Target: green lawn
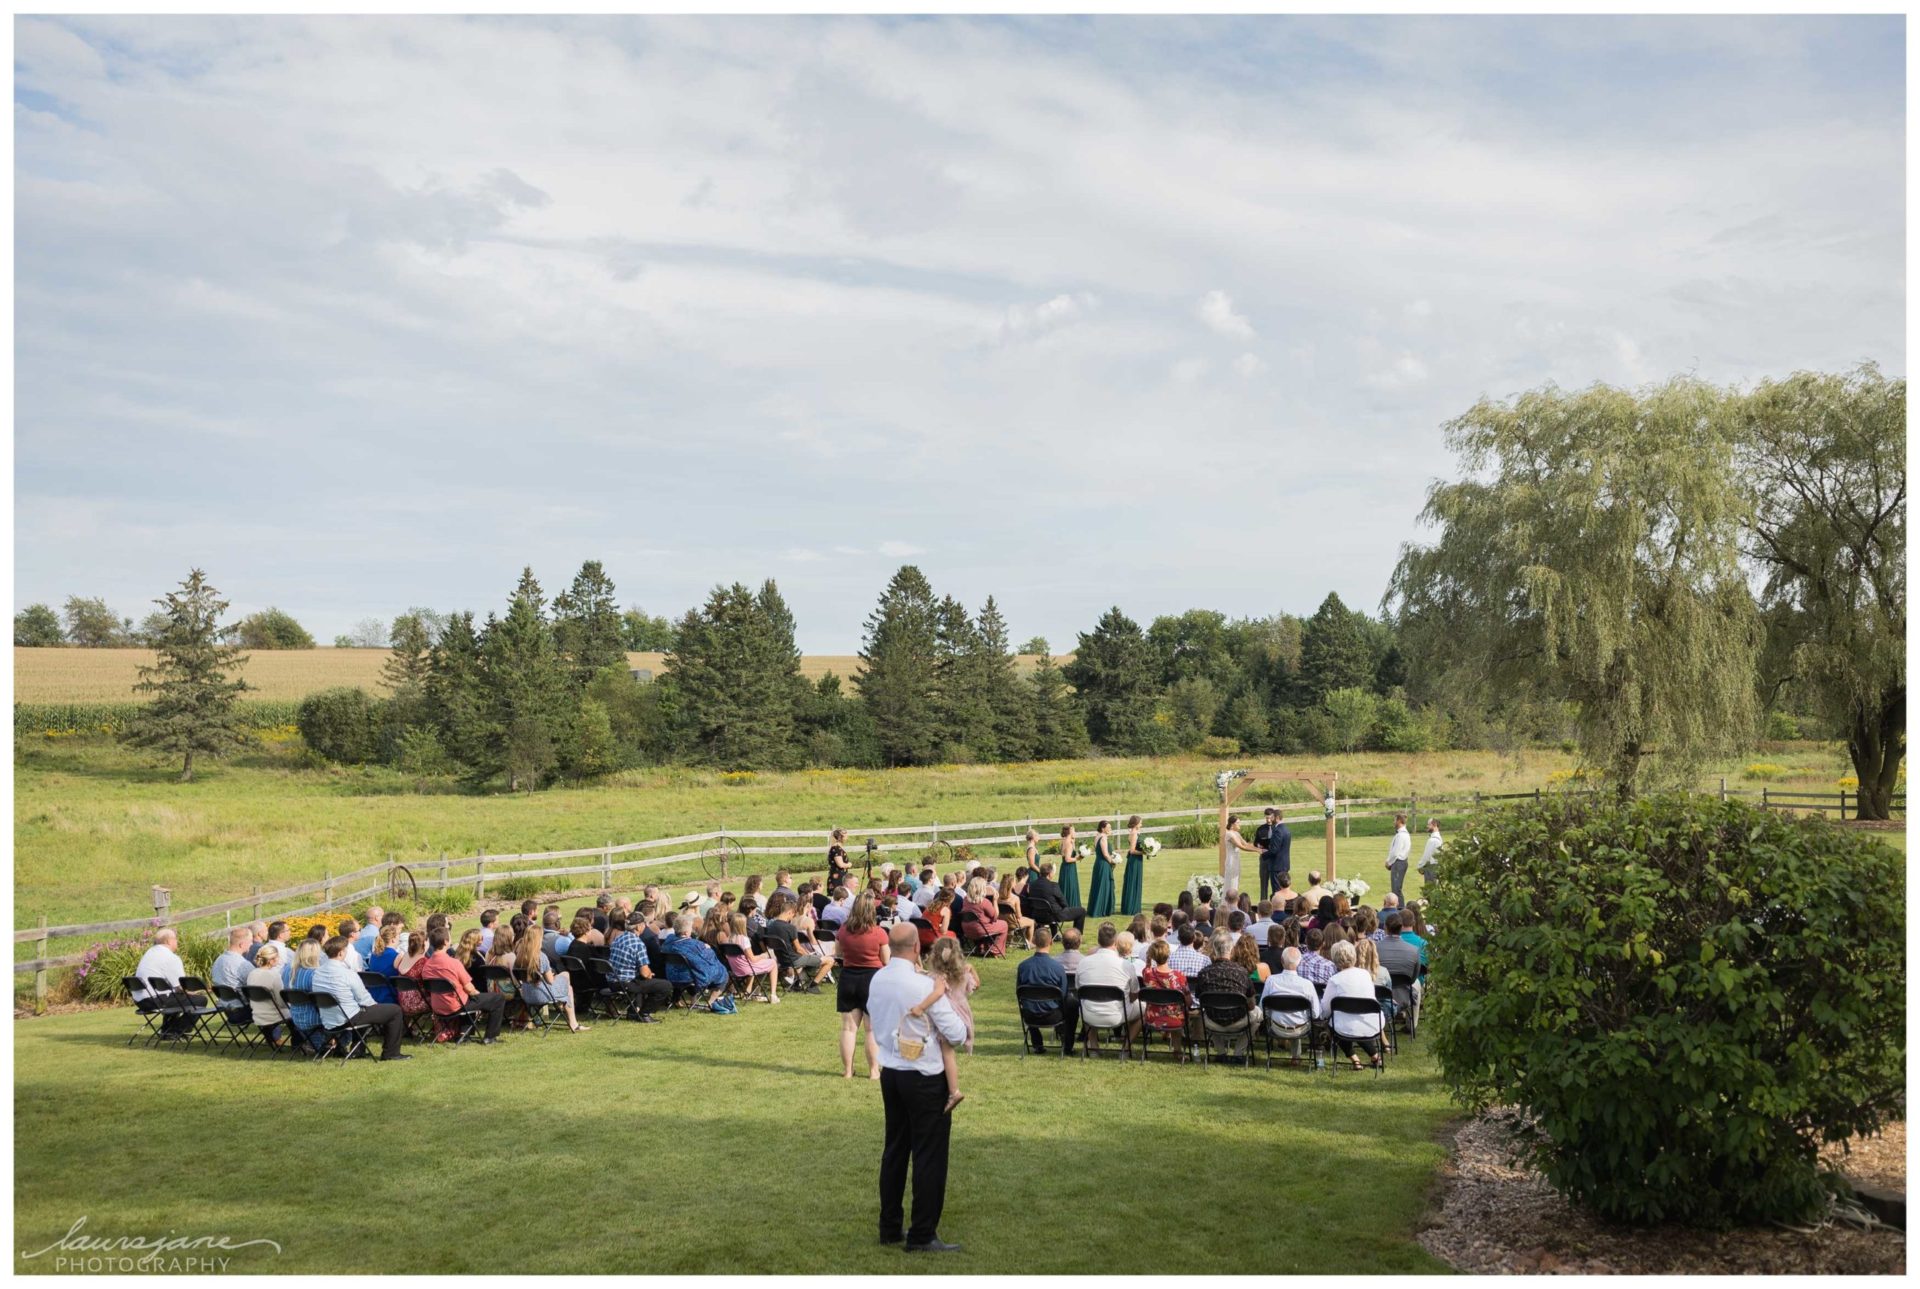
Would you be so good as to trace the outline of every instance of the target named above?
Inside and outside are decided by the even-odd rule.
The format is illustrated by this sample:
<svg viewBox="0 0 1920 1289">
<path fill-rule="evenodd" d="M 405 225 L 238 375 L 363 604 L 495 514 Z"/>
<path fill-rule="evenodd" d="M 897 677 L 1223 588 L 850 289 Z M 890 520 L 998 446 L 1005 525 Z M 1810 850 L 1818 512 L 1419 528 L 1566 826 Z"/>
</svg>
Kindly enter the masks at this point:
<svg viewBox="0 0 1920 1289">
<path fill-rule="evenodd" d="M 1188 1067 L 1019 1057 L 1009 963 L 982 963 L 977 1055 L 964 1059 L 943 1235 L 968 1246 L 958 1257 L 911 1262 L 873 1243 L 881 1117 L 877 1084 L 838 1077 L 837 1022 L 830 994 L 749 1007 L 737 1018 L 677 1015 L 654 1027 L 600 1022 L 587 1034 L 517 1035 L 498 1048 L 426 1049 L 411 1063 L 325 1065 L 122 1046 L 134 1015 L 122 1008 L 19 1022 L 15 1030 L 15 1269 L 53 1271 L 18 1254 L 53 1242 L 85 1215 L 89 1234 L 179 1233 L 274 1239 L 284 1249 L 236 1252 L 230 1271 L 335 1273 L 346 1263 L 390 1272 L 937 1273 L 1239 1273 L 1327 1266 L 1327 1240 L 1338 1239 L 1343 1270 L 1443 1272 L 1411 1239 L 1443 1151 L 1436 1139 L 1449 1113 L 1433 1064 L 1414 1042 L 1384 1076 Z"/>
</svg>

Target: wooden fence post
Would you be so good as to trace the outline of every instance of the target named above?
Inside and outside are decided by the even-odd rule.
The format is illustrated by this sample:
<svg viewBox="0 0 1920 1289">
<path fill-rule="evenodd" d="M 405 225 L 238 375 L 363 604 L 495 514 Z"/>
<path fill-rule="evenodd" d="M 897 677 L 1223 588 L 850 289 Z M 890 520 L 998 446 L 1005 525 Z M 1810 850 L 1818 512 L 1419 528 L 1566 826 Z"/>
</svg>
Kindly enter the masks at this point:
<svg viewBox="0 0 1920 1289">
<path fill-rule="evenodd" d="M 1762 793 L 1762 802 L 1763 808 L 1768 808 L 1769 804 L 1768 797 L 1768 790 L 1763 784 Z"/>
<path fill-rule="evenodd" d="M 333 903 L 333 878 L 331 873 L 327 872 L 324 876 L 322 910 L 331 911 Z"/>
<path fill-rule="evenodd" d="M 252 888 L 253 899 L 252 908 L 252 919 L 260 922 L 262 909 L 261 900 L 261 888 L 256 883 Z"/>
<path fill-rule="evenodd" d="M 448 859 L 445 851 L 440 854 L 438 869 L 438 879 L 436 890 L 443 891 L 447 888 L 448 876 Z"/>
<path fill-rule="evenodd" d="M 603 852 L 602 875 L 602 890 L 610 890 L 612 885 L 612 876 L 611 871 L 612 861 L 611 857 L 613 842 L 609 839 Z"/>
<path fill-rule="evenodd" d="M 485 852 L 481 849 L 476 858 L 476 867 L 474 893 L 476 901 L 484 899 L 485 869 Z"/>
<path fill-rule="evenodd" d="M 47 970 L 43 964 L 35 970 L 34 977 L 35 1012 L 42 1013 L 46 1010 Z M 38 936 L 35 942 L 35 957 L 43 962 L 47 957 L 48 939 L 46 930 L 47 920 L 45 915 L 41 914 L 37 919 Z"/>
<path fill-rule="evenodd" d="M 1837 818 L 1841 821 L 1846 820 L 1846 793 L 1843 788 L 1838 793 L 1839 799 L 1838 814 Z"/>
<path fill-rule="evenodd" d="M 1723 804 L 1727 798 L 1726 780 L 1724 776 L 1719 777 L 1719 799 Z"/>
</svg>

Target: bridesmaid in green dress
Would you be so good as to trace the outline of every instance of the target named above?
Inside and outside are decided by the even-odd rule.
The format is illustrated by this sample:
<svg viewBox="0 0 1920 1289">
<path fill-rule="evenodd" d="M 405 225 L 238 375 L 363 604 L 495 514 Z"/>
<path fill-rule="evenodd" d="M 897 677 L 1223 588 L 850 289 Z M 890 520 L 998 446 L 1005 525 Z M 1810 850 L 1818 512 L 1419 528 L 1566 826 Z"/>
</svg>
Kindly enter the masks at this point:
<svg viewBox="0 0 1920 1289">
<path fill-rule="evenodd" d="M 1120 911 L 1126 915 L 1135 915 L 1143 911 L 1145 853 L 1141 848 L 1141 817 L 1135 813 L 1128 821 L 1129 835 L 1121 897 Z"/>
<path fill-rule="evenodd" d="M 1061 829 L 1061 849 L 1060 872 L 1058 883 L 1061 890 L 1064 905 L 1069 908 L 1079 906 L 1081 901 L 1078 861 L 1075 853 L 1076 831 L 1070 823 Z"/>
<path fill-rule="evenodd" d="M 1112 851 L 1111 823 L 1103 818 L 1098 825 L 1094 845 L 1093 868 L 1089 889 L 1087 912 L 1088 918 L 1105 918 L 1114 914 L 1114 878 L 1115 862 Z"/>
</svg>

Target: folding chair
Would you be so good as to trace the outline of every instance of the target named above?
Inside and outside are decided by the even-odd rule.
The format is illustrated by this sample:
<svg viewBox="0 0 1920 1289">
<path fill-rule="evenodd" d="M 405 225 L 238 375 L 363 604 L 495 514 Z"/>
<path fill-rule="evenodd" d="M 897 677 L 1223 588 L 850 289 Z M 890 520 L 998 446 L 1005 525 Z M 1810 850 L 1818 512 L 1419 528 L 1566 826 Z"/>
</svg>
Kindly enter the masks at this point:
<svg viewBox="0 0 1920 1289">
<path fill-rule="evenodd" d="M 1090 985 L 1078 990 L 1082 1036 L 1081 1056 L 1087 1059 L 1091 1054 L 1085 1043 L 1085 1038 L 1090 1035 L 1102 1038 L 1119 1037 L 1122 1059 L 1130 1060 L 1132 1056 L 1131 1024 L 1127 1018 L 1128 1006 L 1127 991 L 1119 986 L 1107 985 Z M 1087 1018 L 1088 1003 L 1104 1003 L 1119 1004 L 1123 1020 L 1118 1025 L 1097 1025 Z"/>
<path fill-rule="evenodd" d="M 256 1048 L 271 1053 L 292 1049 L 292 1041 L 282 1042 L 269 1035 L 265 1029 L 255 1024 Z M 274 1005 L 273 994 L 266 987 L 255 985 L 247 985 L 242 992 L 250 1007 L 261 1004 Z M 286 1029 L 288 1041 L 292 1039 L 295 1032 L 291 1020 L 282 1022 Z"/>
<path fill-rule="evenodd" d="M 479 1013 L 459 1010 L 443 1014 L 429 1010 L 432 1023 L 430 1033 L 436 1040 L 441 1033 L 453 1034 L 451 1041 L 455 1047 L 469 1038 L 480 1019 Z M 429 1001 L 435 996 L 458 1000 L 458 991 L 452 981 L 436 977 L 428 977 L 418 982 Z"/>
<path fill-rule="evenodd" d="M 407 1035 L 420 1042 L 430 1041 L 433 1033 L 433 1015 L 426 990 L 420 980 L 406 976 L 396 976 L 391 978 L 397 1002 L 401 1008 Z"/>
<path fill-rule="evenodd" d="M 1297 1062 L 1302 1057 L 1301 1046 L 1303 1039 L 1309 1056 L 1316 1050 L 1314 1027 L 1314 1005 L 1298 995 L 1274 994 L 1263 998 L 1261 1003 L 1262 1023 L 1266 1052 L 1266 1069 L 1271 1070 L 1275 1040 L 1292 1043 L 1295 1047 L 1289 1060 Z"/>
<path fill-rule="evenodd" d="M 1360 1015 L 1372 1015 L 1382 1018 L 1381 1031 L 1385 1031 L 1384 1015 L 1378 998 L 1357 998 L 1344 996 L 1332 999 L 1331 1010 L 1333 1014 Z M 1381 1035 L 1376 1035 L 1372 1041 L 1379 1049 L 1379 1064 L 1373 1067 L 1376 1076 L 1384 1073 L 1390 1047 Z M 1330 1035 L 1330 1041 L 1336 1046 L 1343 1042 L 1367 1050 L 1365 1039 L 1344 1039 L 1335 1028 Z M 1334 1070 L 1341 1064 L 1341 1060 L 1329 1059 L 1329 1069 Z"/>
<path fill-rule="evenodd" d="M 295 1054 L 304 1049 L 309 1059 L 316 1059 L 324 1052 L 326 1034 L 322 1023 L 317 1022 L 313 1029 L 302 1028 L 293 1018 L 295 1008 L 311 1008 L 315 1006 L 313 995 L 309 991 L 288 987 L 282 989 L 282 998 L 285 1003 L 288 1016 L 288 1030 L 295 1043 Z"/>
<path fill-rule="evenodd" d="M 152 1046 L 164 1038 L 161 1027 L 166 1014 L 162 1008 L 160 998 L 148 985 L 135 976 L 122 977 L 122 986 L 134 1002 L 136 1016 L 144 1022 L 145 1030 L 135 1030 L 129 1037 L 126 1045 L 130 1047 L 145 1036 L 145 1046 Z M 137 996 L 135 990 L 143 991 L 145 997 Z"/>
<path fill-rule="evenodd" d="M 1418 1015 L 1413 990 L 1417 978 L 1410 973 L 1389 971 L 1390 988 L 1396 1014 L 1396 1023 L 1403 1028 L 1409 1040 L 1417 1038 Z"/>
<path fill-rule="evenodd" d="M 368 1056 L 367 1039 L 372 1029 L 371 1025 L 357 1022 L 351 1017 L 347 1017 L 344 1024 L 330 1029 L 325 1028 L 324 1011 L 329 1008 L 344 1013 L 344 1008 L 331 992 L 323 990 L 312 990 L 311 995 L 314 1004 L 321 1012 L 321 1023 L 329 1044 L 320 1050 L 315 1059 L 321 1060 L 337 1051 L 343 1061 Z"/>
<path fill-rule="evenodd" d="M 560 1005 L 552 1000 L 551 989 L 536 970 L 523 970 L 516 968 L 510 972 L 518 987 L 519 999 L 523 1010 L 532 1026 L 544 1036 L 552 1030 L 553 1024 L 550 1012 Z M 528 996 L 530 990 L 538 990 L 547 997 L 545 1001 L 536 1001 Z"/>
<path fill-rule="evenodd" d="M 1394 992 L 1391 985 L 1376 985 L 1375 996 L 1380 1005 L 1383 1017 L 1382 1038 L 1394 1055 L 1398 1055 L 1397 1040 L 1394 1023 L 1396 1008 L 1394 1000 Z"/>
<path fill-rule="evenodd" d="M 230 986 L 215 984 L 212 989 L 217 1005 L 219 1028 L 214 1031 L 214 1037 L 225 1040 L 229 1047 L 238 1047 L 248 1056 L 261 1039 L 252 1022 L 251 1011 L 243 994 Z"/>
<path fill-rule="evenodd" d="M 211 1039 L 205 1027 L 215 1009 L 210 1006 L 192 1003 L 187 996 L 195 988 L 204 996 L 207 987 L 196 977 L 183 976 L 177 984 L 158 977 L 147 978 L 149 991 L 159 996 L 157 1005 L 167 1018 L 162 1025 L 163 1038 L 182 1041 L 190 1046 L 195 1037 L 211 1046 Z M 170 1022 L 183 1022 L 177 1026 Z"/>
<path fill-rule="evenodd" d="M 698 984 L 674 980 L 670 972 L 676 968 L 690 977 L 694 974 L 691 965 L 684 956 L 673 950 L 662 948 L 660 955 L 662 977 L 667 979 L 672 988 L 667 1010 L 671 1011 L 680 1008 L 684 1003 L 689 1011 L 696 1009 L 694 999 L 704 990 Z"/>
<path fill-rule="evenodd" d="M 1007 923 L 1009 929 L 1007 944 L 1009 948 L 1030 949 L 1031 943 L 1020 917 L 1016 915 L 1011 904 L 1002 901 L 999 905 L 1000 918 Z"/>
<path fill-rule="evenodd" d="M 1239 1047 L 1243 1064 L 1250 1064 L 1251 1053 L 1252 1023 L 1246 994 L 1219 991 L 1209 991 L 1199 995 L 1198 1000 L 1203 1032 L 1202 1066 L 1212 1063 L 1215 1039 L 1229 1039 L 1229 1047 Z"/>
<path fill-rule="evenodd" d="M 743 965 L 748 962 L 748 953 L 735 944 L 724 942 L 716 946 L 716 950 L 727 970 L 727 992 L 733 996 L 737 1003 L 758 999 L 763 1002 L 771 1002 L 771 980 L 769 976 L 752 972 L 750 967 L 744 975 L 736 972 L 734 964 L 739 961 Z"/>
<path fill-rule="evenodd" d="M 1147 1061 L 1150 1056 L 1152 1034 L 1159 1033 L 1165 1042 L 1171 1056 L 1184 1061 L 1189 1059 L 1187 1052 L 1176 1052 L 1171 1040 L 1175 1034 L 1186 1036 L 1188 1001 L 1185 991 L 1180 989 L 1142 986 L 1139 999 L 1145 1009 L 1142 1032 L 1142 1061 Z M 1179 1006 L 1181 1021 L 1178 1027 L 1155 1023 L 1153 1009 L 1157 1006 Z"/>
<path fill-rule="evenodd" d="M 381 973 L 368 970 L 361 970 L 357 974 L 363 985 L 376 1002 L 380 1000 L 381 995 L 378 991 L 392 991 L 394 987 L 394 977 Z"/>
<path fill-rule="evenodd" d="M 1021 1055 L 1023 1059 L 1028 1053 L 1044 1055 L 1044 1037 L 1038 1050 L 1034 1049 L 1029 1028 L 1052 1028 L 1062 1040 L 1061 1055 L 1066 1056 L 1065 1038 L 1059 1032 L 1065 1028 L 1066 1018 L 1059 993 L 1050 986 L 1030 986 L 1016 987 L 1017 1018 L 1020 1025 Z"/>
</svg>

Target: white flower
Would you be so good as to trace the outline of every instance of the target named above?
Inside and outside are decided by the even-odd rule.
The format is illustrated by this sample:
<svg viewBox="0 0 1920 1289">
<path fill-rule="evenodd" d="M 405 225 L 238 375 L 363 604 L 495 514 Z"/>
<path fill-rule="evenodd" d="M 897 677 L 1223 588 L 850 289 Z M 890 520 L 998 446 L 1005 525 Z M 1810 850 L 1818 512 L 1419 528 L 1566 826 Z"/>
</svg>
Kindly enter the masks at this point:
<svg viewBox="0 0 1920 1289">
<path fill-rule="evenodd" d="M 1160 841 L 1153 837 L 1145 837 L 1141 843 L 1141 849 L 1144 854 L 1150 857 L 1158 854 L 1162 847 Z"/>
<path fill-rule="evenodd" d="M 1091 858 L 1093 852 L 1092 846 L 1088 843 L 1082 843 L 1076 848 L 1075 853 L 1078 858 L 1083 859 Z"/>
</svg>

